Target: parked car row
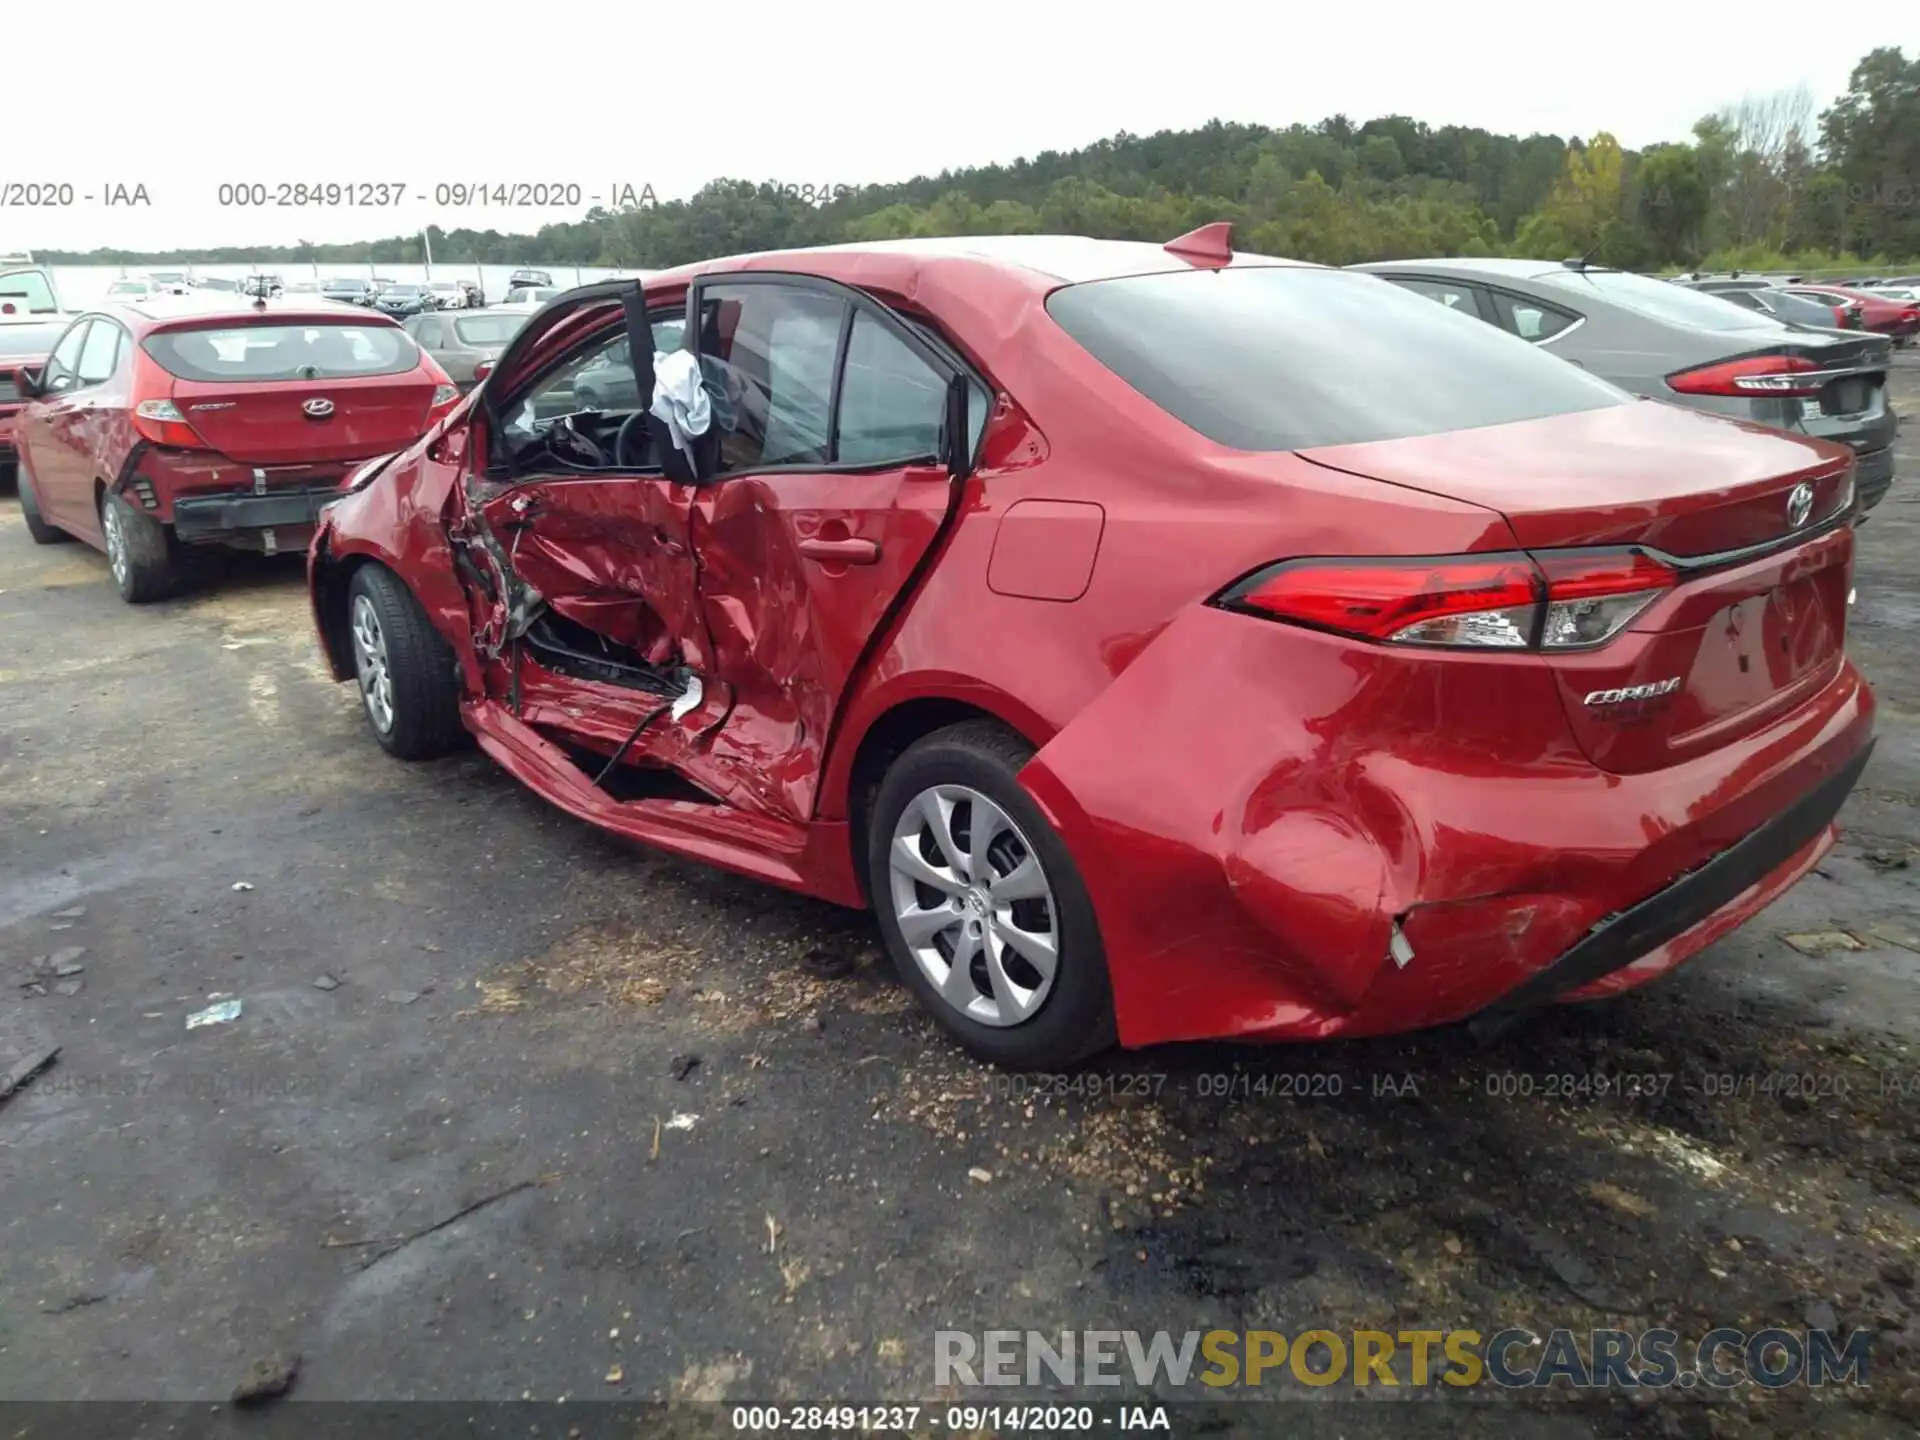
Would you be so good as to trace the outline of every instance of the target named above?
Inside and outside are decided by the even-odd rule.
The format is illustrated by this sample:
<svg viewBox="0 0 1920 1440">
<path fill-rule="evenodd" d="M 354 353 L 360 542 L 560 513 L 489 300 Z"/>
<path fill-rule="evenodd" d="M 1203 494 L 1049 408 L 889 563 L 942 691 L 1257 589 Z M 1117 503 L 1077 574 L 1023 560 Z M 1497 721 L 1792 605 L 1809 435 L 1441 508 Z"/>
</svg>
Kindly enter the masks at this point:
<svg viewBox="0 0 1920 1440">
<path fill-rule="evenodd" d="M 1720 296 L 1626 272 L 1582 264 L 1472 258 L 1428 261 L 1391 261 L 1358 267 L 1510 332 L 1633 393 L 1836 442 L 1853 450 L 1863 511 L 1879 504 L 1892 480 L 1896 418 L 1885 398 L 1891 344 L 1880 335 L 1786 322 L 1776 314 L 1746 310 Z"/>
<path fill-rule="evenodd" d="M 195 310 L 177 297 L 101 309 L 71 323 L 22 379 L 20 499 L 36 541 L 75 535 L 107 550 L 121 594 L 140 601 L 183 546 L 313 525 L 307 577 L 320 648 L 388 754 L 424 760 L 470 740 L 554 805 L 609 832 L 874 913 L 902 980 L 941 1027 L 989 1062 L 1057 1068 L 1118 1042 L 1357 1037 L 1470 1019 L 1482 1025 L 1648 983 L 1759 911 L 1820 862 L 1873 745 L 1874 696 L 1845 654 L 1856 521 L 1890 477 L 1885 338 L 1790 324 L 1681 287 L 1574 262 L 1410 261 L 1342 270 L 1238 253 L 1220 224 L 1162 245 L 1036 236 L 895 241 L 728 259 L 574 289 L 525 314 L 361 316 L 293 298 Z M 442 355 L 477 382 L 464 399 Z"/>
<path fill-rule="evenodd" d="M 1793 323 L 1864 329 L 1888 336 L 1897 347 L 1909 346 L 1920 331 L 1920 276 L 1891 279 L 1871 278 L 1841 282 L 1809 282 L 1797 275 L 1756 275 L 1733 272 L 1725 277 L 1695 273 L 1676 277 L 1676 283 L 1756 309 L 1765 310 Z M 1796 301 L 1820 305 L 1834 318 L 1817 320 Z"/>
</svg>

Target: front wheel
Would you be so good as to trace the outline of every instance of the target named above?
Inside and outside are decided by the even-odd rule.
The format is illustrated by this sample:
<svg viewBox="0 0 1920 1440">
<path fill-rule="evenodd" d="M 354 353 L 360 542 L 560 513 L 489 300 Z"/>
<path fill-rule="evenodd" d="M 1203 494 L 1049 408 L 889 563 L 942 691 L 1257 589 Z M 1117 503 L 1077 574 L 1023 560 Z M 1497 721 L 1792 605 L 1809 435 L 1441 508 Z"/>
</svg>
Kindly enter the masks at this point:
<svg viewBox="0 0 1920 1440">
<path fill-rule="evenodd" d="M 952 726 L 918 741 L 895 762 L 880 785 L 868 831 L 868 885 L 883 934 L 904 981 L 943 1028 L 982 1060 L 1016 1069 L 1065 1067 L 1114 1044 L 1116 1033 L 1103 945 L 1093 907 L 1066 846 L 1016 779 L 1032 748 L 997 722 L 981 720 Z"/>
<path fill-rule="evenodd" d="M 454 749 L 465 732 L 460 717 L 456 661 L 452 651 L 408 588 L 390 570 L 368 563 L 354 573 L 348 592 L 348 621 L 357 680 L 369 724 L 380 747 L 400 759 L 417 760 L 433 759 Z"/>
</svg>

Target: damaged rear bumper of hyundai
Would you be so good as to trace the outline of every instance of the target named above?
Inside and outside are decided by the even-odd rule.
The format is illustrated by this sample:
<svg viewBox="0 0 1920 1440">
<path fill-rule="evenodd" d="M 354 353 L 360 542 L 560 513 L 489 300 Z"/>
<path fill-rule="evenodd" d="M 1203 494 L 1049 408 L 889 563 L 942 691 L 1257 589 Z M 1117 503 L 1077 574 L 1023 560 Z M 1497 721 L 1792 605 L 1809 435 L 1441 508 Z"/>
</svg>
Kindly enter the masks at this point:
<svg viewBox="0 0 1920 1440">
<path fill-rule="evenodd" d="M 1613 995 L 1662 975 L 1771 904 L 1833 846 L 1833 820 L 1872 752 L 1872 693 L 1846 660 L 1816 694 L 1760 731 L 1682 763 L 1635 775 L 1601 771 L 1546 717 L 1555 714 L 1550 673 L 1481 666 L 1474 657 L 1392 654 L 1198 608 L 1182 615 L 1095 701 L 1055 737 L 1021 775 L 1078 860 L 1101 922 L 1122 1042 L 1129 1046 L 1205 1038 L 1302 1040 L 1386 1034 L 1473 1019 L 1494 1025 L 1539 1005 Z"/>
<path fill-rule="evenodd" d="M 124 488 L 137 506 L 171 526 L 182 543 L 274 552 L 306 550 L 323 507 L 340 497 L 341 485 L 357 464 L 337 462 L 258 467 L 219 458 L 142 446 L 129 458 Z"/>
</svg>

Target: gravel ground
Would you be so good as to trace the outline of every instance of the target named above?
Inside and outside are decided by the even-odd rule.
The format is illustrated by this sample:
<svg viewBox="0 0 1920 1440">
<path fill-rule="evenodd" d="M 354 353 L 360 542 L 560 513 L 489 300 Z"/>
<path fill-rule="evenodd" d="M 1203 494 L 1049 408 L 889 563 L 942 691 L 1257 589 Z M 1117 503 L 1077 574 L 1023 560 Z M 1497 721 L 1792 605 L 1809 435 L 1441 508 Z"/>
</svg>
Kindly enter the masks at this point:
<svg viewBox="0 0 1920 1440">
<path fill-rule="evenodd" d="M 964 1061 L 913 1010 L 863 918 L 614 842 L 551 810 L 474 753 L 418 768 L 387 761 L 315 657 L 297 563 L 238 563 L 217 590 L 135 612 L 118 602 L 93 551 L 31 546 L 9 500 L 0 527 L 0 1070 L 42 1045 L 63 1046 L 57 1065 L 0 1109 L 0 1399 L 223 1401 L 256 1360 L 301 1356 L 295 1399 L 933 1399 L 936 1329 L 1570 1327 L 1864 1327 L 1880 1332 L 1866 1389 L 1443 1403 L 1438 1407 L 1287 1405 L 1294 1432 L 1607 1435 L 1912 1434 L 1920 1416 L 1916 1015 L 1920 761 L 1920 433 L 1907 426 L 1895 491 L 1862 531 L 1853 648 L 1881 696 L 1881 741 L 1832 858 L 1777 905 L 1668 981 L 1617 1003 L 1546 1013 L 1484 1048 L 1459 1033 L 1287 1049 L 1194 1046 L 1109 1057 L 1074 1086 L 1023 1085 Z M 1581 1076 L 1669 1075 L 1658 1093 L 1593 1095 Z M 1804 955 L 1783 938 L 1839 929 L 1862 948 Z M 1898 408 L 1920 412 L 1920 367 L 1909 352 L 1895 378 Z M 187 1029 L 216 993 L 242 1001 L 237 1020 Z M 79 950 L 42 989 L 20 987 L 37 958 Z"/>
</svg>

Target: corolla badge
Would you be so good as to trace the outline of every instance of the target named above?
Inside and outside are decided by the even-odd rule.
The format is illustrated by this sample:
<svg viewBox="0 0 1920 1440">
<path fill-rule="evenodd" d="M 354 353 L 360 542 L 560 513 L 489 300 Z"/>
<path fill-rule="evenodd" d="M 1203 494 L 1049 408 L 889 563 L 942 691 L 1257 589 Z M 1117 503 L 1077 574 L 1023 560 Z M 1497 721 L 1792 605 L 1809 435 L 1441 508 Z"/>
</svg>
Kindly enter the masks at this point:
<svg viewBox="0 0 1920 1440">
<path fill-rule="evenodd" d="M 314 418 L 324 418 L 332 414 L 334 410 L 334 405 L 332 401 L 324 398 L 318 398 L 305 401 L 302 407 L 305 414 Z"/>
<path fill-rule="evenodd" d="M 1795 486 L 1788 496 L 1787 505 L 1787 517 L 1790 527 L 1796 529 L 1807 523 L 1813 506 L 1814 492 L 1811 485 L 1803 482 Z"/>
<path fill-rule="evenodd" d="M 1638 685 L 1590 692 L 1583 698 L 1586 706 L 1595 707 L 1652 699 L 1672 693 L 1680 687 L 1682 678 L 1678 676 L 1659 681 Z"/>
</svg>

